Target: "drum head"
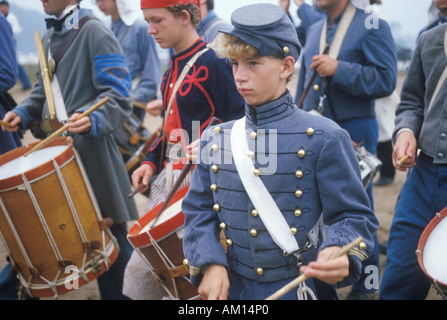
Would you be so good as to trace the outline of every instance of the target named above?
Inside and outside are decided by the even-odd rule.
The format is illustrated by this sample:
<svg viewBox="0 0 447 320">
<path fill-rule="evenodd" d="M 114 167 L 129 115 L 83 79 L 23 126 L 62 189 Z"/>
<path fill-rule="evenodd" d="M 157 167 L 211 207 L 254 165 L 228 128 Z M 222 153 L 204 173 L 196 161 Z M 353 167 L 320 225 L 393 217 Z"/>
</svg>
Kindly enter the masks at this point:
<svg viewBox="0 0 447 320">
<path fill-rule="evenodd" d="M 33 152 L 27 156 L 21 156 L 1 166 L 0 167 L 0 180 L 6 179 L 11 177 L 33 169 L 39 166 L 56 157 L 66 150 L 70 146 L 66 145 L 64 146 L 50 146 Z"/>
<path fill-rule="evenodd" d="M 447 218 L 447 208 L 445 208 L 433 218 L 427 226 L 422 234 L 418 244 L 417 256 L 419 265 L 429 279 L 438 285 L 442 290 L 447 290 Z"/>
<path fill-rule="evenodd" d="M 164 203 L 164 202 L 159 203 L 158 205 L 144 215 L 128 232 L 128 239 L 134 247 L 145 247 L 151 243 L 151 237 L 155 240 L 159 240 L 175 231 L 183 226 L 184 222 L 184 216 L 181 210 L 181 203 L 190 186 L 186 186 L 178 191 L 177 192 L 172 199 L 168 208 L 157 218 L 158 213 Z M 150 238 L 148 232 L 150 232 Z M 156 222 L 154 221 L 157 217 Z"/>
</svg>

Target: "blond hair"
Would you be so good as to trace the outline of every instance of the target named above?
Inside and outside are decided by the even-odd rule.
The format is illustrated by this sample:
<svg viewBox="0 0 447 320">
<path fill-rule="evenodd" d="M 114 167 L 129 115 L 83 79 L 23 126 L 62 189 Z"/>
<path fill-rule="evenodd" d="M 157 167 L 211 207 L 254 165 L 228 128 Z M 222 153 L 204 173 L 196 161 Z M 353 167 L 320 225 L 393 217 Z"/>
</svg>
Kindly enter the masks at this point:
<svg viewBox="0 0 447 320">
<path fill-rule="evenodd" d="M 244 41 L 234 35 L 225 33 L 220 33 L 215 39 L 213 43 L 213 47 L 218 57 L 225 59 L 260 57 L 260 53 L 258 49 Z M 284 56 L 279 52 L 268 56 L 276 59 L 283 60 Z M 293 78 L 294 74 L 293 73 L 288 77 L 287 82 L 289 82 Z"/>
</svg>

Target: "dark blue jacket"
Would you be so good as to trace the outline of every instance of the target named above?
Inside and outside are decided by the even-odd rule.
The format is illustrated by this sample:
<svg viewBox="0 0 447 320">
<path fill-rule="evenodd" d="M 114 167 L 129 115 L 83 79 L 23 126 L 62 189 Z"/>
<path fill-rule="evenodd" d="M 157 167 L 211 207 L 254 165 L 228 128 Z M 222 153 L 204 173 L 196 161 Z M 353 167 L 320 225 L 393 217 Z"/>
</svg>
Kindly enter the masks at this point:
<svg viewBox="0 0 447 320">
<path fill-rule="evenodd" d="M 388 24 L 383 20 L 379 20 L 378 28 L 366 28 L 365 23 L 370 14 L 356 8 L 356 13 L 346 34 L 338 56 L 338 65 L 335 75 L 329 78 L 326 90 L 327 98 L 325 102 L 323 115 L 338 122 L 366 117 L 375 118 L 374 106 L 376 99 L 390 95 L 395 88 L 397 80 L 397 56 L 395 44 Z M 321 33 L 325 20 L 323 19 L 310 26 L 306 35 L 307 40 L 302 52 L 302 60 L 296 96 L 296 100 L 299 100 L 313 72 L 310 68 L 313 57 L 319 54 L 319 45 Z M 317 108 L 325 87 L 321 78 L 317 76 L 304 102 L 303 107 L 306 111 Z M 334 28 L 328 31 L 328 41 L 330 46 L 332 41 L 330 37 L 335 32 Z M 341 15 L 334 21 L 338 24 Z"/>
<path fill-rule="evenodd" d="M 227 121 L 240 118 L 244 115 L 244 101 L 237 90 L 232 73 L 231 65 L 225 60 L 217 58 L 216 54 L 212 49 L 200 56 L 189 72 L 179 89 L 172 110 L 172 114 L 167 116 L 175 116 L 177 120 L 176 129 L 183 129 L 188 135 L 184 144 L 188 144 L 199 137 L 193 137 L 193 121 L 200 121 L 200 134 L 214 116 L 223 121 Z M 177 79 L 187 62 L 193 57 L 195 53 L 206 47 L 206 41 L 198 40 L 195 44 L 183 52 L 171 57 L 171 62 L 162 80 L 161 87 L 163 98 L 163 104 L 166 110 L 169 103 L 172 91 Z M 163 169 L 159 165 L 161 150 L 161 137 L 155 144 L 146 160 L 158 170 Z M 171 125 L 167 131 L 174 129 Z"/>
</svg>

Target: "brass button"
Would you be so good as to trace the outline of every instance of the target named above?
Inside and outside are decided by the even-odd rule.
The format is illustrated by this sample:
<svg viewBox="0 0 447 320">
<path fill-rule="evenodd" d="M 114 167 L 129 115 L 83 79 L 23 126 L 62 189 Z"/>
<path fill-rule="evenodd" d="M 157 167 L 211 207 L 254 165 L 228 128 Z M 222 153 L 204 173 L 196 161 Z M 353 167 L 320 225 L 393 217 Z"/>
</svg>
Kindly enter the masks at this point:
<svg viewBox="0 0 447 320">
<path fill-rule="evenodd" d="M 189 266 L 189 262 L 188 259 L 185 258 L 183 261 L 183 265 L 187 267 Z"/>
<path fill-rule="evenodd" d="M 220 229 L 225 230 L 226 228 L 227 227 L 225 222 L 221 222 L 223 223 L 220 223 Z"/>
<path fill-rule="evenodd" d="M 253 157 L 254 159 L 255 153 L 252 151 L 248 151 L 247 154 L 248 157 L 252 159 Z"/>
<path fill-rule="evenodd" d="M 210 186 L 210 190 L 213 191 L 217 191 L 217 187 L 218 189 L 217 184 L 213 184 Z"/>
<path fill-rule="evenodd" d="M 300 158 L 304 158 L 305 154 L 306 154 L 305 150 L 301 149 L 297 152 L 299 153 L 297 153 Z"/>
<path fill-rule="evenodd" d="M 226 244 L 229 246 L 231 246 L 233 243 L 231 239 L 229 237 L 226 241 Z"/>
<path fill-rule="evenodd" d="M 298 170 L 295 172 L 295 176 L 299 179 L 301 179 L 303 176 L 303 172 L 302 170 Z"/>
<path fill-rule="evenodd" d="M 213 209 L 215 211 L 220 211 L 220 209 L 221 209 L 219 204 L 214 204 Z"/>
<path fill-rule="evenodd" d="M 359 249 L 361 250 L 365 250 L 366 248 L 366 244 L 363 242 L 362 241 L 359 245 Z"/>
<path fill-rule="evenodd" d="M 218 170 L 218 166 L 214 164 L 214 165 L 211 166 L 211 170 L 214 172 L 217 172 Z"/>
<path fill-rule="evenodd" d="M 250 234 L 252 237 L 256 237 L 257 235 L 257 230 L 256 229 L 252 229 L 250 230 Z"/>
<path fill-rule="evenodd" d="M 303 191 L 299 189 L 295 191 L 295 195 L 298 199 L 299 198 L 303 195 Z"/>
<path fill-rule="evenodd" d="M 316 84 L 313 86 L 313 90 L 315 91 L 318 91 L 320 88 L 318 84 Z"/>
<path fill-rule="evenodd" d="M 263 275 L 264 271 L 262 267 L 261 269 L 260 267 L 256 269 L 256 273 L 259 275 Z"/>
<path fill-rule="evenodd" d="M 299 217 L 303 214 L 302 213 L 301 209 L 297 209 L 294 211 L 294 215 L 297 217 Z"/>
<path fill-rule="evenodd" d="M 218 133 L 216 134 L 221 133 L 222 129 L 223 128 L 216 126 L 218 127 L 214 127 L 214 129 L 213 129 L 215 133 Z"/>
<path fill-rule="evenodd" d="M 290 50 L 289 47 L 285 46 L 284 45 L 283 52 L 286 54 L 288 54 Z"/>
<path fill-rule="evenodd" d="M 298 231 L 299 230 L 295 227 L 293 227 L 290 229 L 292 234 L 295 235 Z"/>
<path fill-rule="evenodd" d="M 256 139 L 257 137 L 257 133 L 254 131 L 253 130 L 250 134 L 250 138 L 252 139 Z"/>
<path fill-rule="evenodd" d="M 314 132 L 314 129 L 312 128 L 308 128 L 306 132 L 308 136 L 313 136 Z"/>
<path fill-rule="evenodd" d="M 45 115 L 45 120 L 48 120 L 48 115 Z"/>
<path fill-rule="evenodd" d="M 256 209 L 253 209 L 251 213 L 253 215 L 251 216 L 257 217 L 258 215 L 258 213 Z"/>
<path fill-rule="evenodd" d="M 259 176 L 260 174 L 260 170 L 259 169 L 255 169 L 253 173 L 254 173 L 255 176 Z"/>
<path fill-rule="evenodd" d="M 219 147 L 217 144 L 213 144 L 211 147 L 211 150 L 215 152 L 218 151 Z"/>
</svg>

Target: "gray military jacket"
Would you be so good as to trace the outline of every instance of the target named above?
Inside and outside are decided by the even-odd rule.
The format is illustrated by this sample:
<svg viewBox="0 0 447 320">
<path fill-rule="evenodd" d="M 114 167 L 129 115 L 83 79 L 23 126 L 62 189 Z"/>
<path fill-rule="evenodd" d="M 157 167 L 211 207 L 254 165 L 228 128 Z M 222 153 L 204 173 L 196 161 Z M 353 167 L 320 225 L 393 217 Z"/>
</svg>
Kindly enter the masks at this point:
<svg viewBox="0 0 447 320">
<path fill-rule="evenodd" d="M 428 109 L 437 85 L 442 73 L 447 66 L 446 49 L 444 45 L 444 37 L 447 27 L 447 23 L 423 33 L 419 39 L 401 91 L 401 100 L 396 110 L 395 128 L 393 138 L 395 139 L 398 132 L 403 128 L 408 128 L 413 131 L 418 142 L 418 148 L 427 155 L 433 158 L 435 163 L 447 163 L 447 83 L 443 84 L 430 109 Z"/>
<path fill-rule="evenodd" d="M 361 261 L 372 252 L 374 246 L 373 235 L 378 227 L 378 222 L 370 207 L 368 197 L 362 185 L 359 166 L 348 133 L 330 119 L 310 114 L 297 108 L 288 92 L 277 100 L 256 108 L 246 105 L 246 136 L 240 139 L 247 139 L 249 147 L 253 152 L 250 156 L 261 178 L 283 215 L 289 227 L 285 232 L 292 232 L 302 251 L 299 255 L 285 255 L 272 238 L 258 215 L 243 186 L 232 158 L 230 136 L 234 121 L 221 124 L 205 131 L 202 137 L 199 161 L 194 171 L 188 192 L 183 202 L 182 210 L 185 216 L 185 231 L 183 239 L 184 252 L 195 275 L 191 280 L 197 285 L 204 268 L 211 264 L 219 264 L 230 268 L 238 275 L 261 282 L 272 282 L 298 276 L 299 266 L 315 260 L 319 249 L 331 246 L 343 246 L 359 236 L 363 237 L 367 248 L 360 256 L 350 256 L 352 272 L 345 283 L 354 283 L 360 273 Z M 310 237 L 311 231 L 322 216 L 328 227 L 325 239 L 320 231 L 316 242 Z M 220 229 L 225 233 L 227 248 L 226 253 L 219 240 Z"/>
</svg>

